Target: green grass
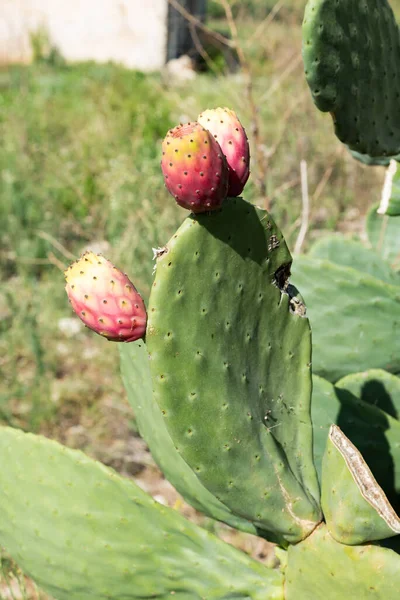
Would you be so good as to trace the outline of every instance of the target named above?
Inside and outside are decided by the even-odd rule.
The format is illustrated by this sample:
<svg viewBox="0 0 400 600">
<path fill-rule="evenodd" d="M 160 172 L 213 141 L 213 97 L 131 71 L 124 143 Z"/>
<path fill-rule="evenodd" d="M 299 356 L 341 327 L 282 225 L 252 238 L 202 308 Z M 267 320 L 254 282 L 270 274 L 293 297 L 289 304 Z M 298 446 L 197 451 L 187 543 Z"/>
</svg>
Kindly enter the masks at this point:
<svg viewBox="0 0 400 600">
<path fill-rule="evenodd" d="M 65 297 L 61 267 L 70 261 L 63 248 L 77 256 L 89 243 L 106 241 L 110 245 L 109 256 L 131 272 L 139 288 L 147 291 L 151 273 L 151 247 L 158 244 L 168 224 L 171 232 L 179 219 L 175 207 L 163 202 L 164 193 L 162 180 L 159 176 L 158 143 L 172 123 L 168 102 L 164 98 L 160 76 L 146 76 L 112 65 L 87 64 L 57 69 L 44 65 L 12 68 L 0 73 L 2 116 L 0 128 L 3 143 L 0 152 L 1 192 L 0 213 L 1 297 L 0 304 L 2 337 L 0 354 L 5 357 L 0 364 L 0 415 L 6 422 L 36 430 L 58 412 L 57 403 L 51 400 L 55 383 L 65 375 L 65 361 L 55 349 L 62 340 L 57 324 L 60 318 L 71 316 Z M 68 343 L 73 351 L 74 341 L 67 338 L 62 352 L 68 355 Z M 82 334 L 82 351 L 87 336 Z"/>
<path fill-rule="evenodd" d="M 3 141 L 0 162 L 2 173 L 2 201 L 0 210 L 1 248 L 9 258 L 5 273 L 8 277 L 17 273 L 38 275 L 44 273 L 39 261 L 46 259 L 50 244 L 37 234 L 43 232 L 55 235 L 58 241 L 69 247 L 91 241 L 95 235 L 113 242 L 121 236 L 132 211 L 140 205 L 138 194 L 160 193 L 161 181 L 155 187 L 158 157 L 158 141 L 172 123 L 167 101 L 163 100 L 160 79 L 132 72 L 110 65 L 83 64 L 58 70 L 43 66 L 28 68 L 14 68 L 2 72 L 0 79 L 3 118 L 0 125 Z M 36 268 L 21 260 L 27 257 L 38 260 Z"/>
</svg>

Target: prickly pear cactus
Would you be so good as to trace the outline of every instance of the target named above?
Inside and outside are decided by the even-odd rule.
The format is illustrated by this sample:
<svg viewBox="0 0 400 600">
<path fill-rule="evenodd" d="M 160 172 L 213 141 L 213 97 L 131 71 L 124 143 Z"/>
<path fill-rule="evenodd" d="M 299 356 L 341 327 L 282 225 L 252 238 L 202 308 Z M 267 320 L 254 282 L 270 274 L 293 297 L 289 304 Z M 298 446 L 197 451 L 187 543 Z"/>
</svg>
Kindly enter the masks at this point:
<svg viewBox="0 0 400 600">
<path fill-rule="evenodd" d="M 295 261 L 292 280 L 302 291 L 312 324 L 313 342 L 313 371 L 333 382 L 348 374 L 371 368 L 382 368 L 395 373 L 400 372 L 400 324 L 398 316 L 400 309 L 400 286 L 387 283 L 367 273 L 365 268 L 361 270 L 308 256 L 301 256 Z"/>
<path fill-rule="evenodd" d="M 321 524 L 304 542 L 290 547 L 288 555 L 288 565 L 286 575 L 286 600 L 310 600 L 311 598 L 329 600 L 344 600 L 351 597 L 361 600 L 393 600 L 397 599 L 400 583 L 399 556 L 397 552 L 387 548 L 382 547 L 377 543 L 365 545 L 347 546 L 334 540 L 330 534 L 325 524 Z"/>
<path fill-rule="evenodd" d="M 336 387 L 340 389 L 346 390 L 363 401 L 379 408 L 395 419 L 400 420 L 400 378 L 384 370 L 376 369 L 371 369 L 366 371 L 349 375 L 337 382 Z"/>
<path fill-rule="evenodd" d="M 225 523 L 240 530 L 257 535 L 258 531 L 254 524 L 236 515 L 202 485 L 191 468 L 187 464 L 177 450 L 167 430 L 163 416 L 154 398 L 148 351 L 145 344 L 143 340 L 131 344 L 120 344 L 121 368 L 122 376 L 141 436 L 145 439 L 154 459 L 166 477 L 186 500 L 196 509 L 214 519 Z"/>
<path fill-rule="evenodd" d="M 358 597 L 395 600 L 400 558 L 395 549 L 400 530 L 400 425 L 398 415 L 400 380 L 386 371 L 374 370 L 346 377 L 335 385 L 314 375 L 311 404 L 311 338 L 304 300 L 290 282 L 291 257 L 282 234 L 270 215 L 239 198 L 227 198 L 220 211 L 189 216 L 158 255 L 156 273 L 148 308 L 146 343 L 142 340 L 120 346 L 122 376 L 141 431 L 161 469 L 187 500 L 208 516 L 280 544 L 280 568 L 266 568 L 153 500 L 133 484 L 82 454 L 45 439 L 6 428 L 0 428 L 0 542 L 30 576 L 58 600 L 133 599 L 142 597 L 223 600 L 283 600 L 310 597 L 310 559 L 318 575 L 313 598 L 327 589 L 327 598 L 342 598 L 350 587 Z"/>
<path fill-rule="evenodd" d="M 163 145 L 161 166 L 164 176 L 165 185 L 180 206 L 194 212 L 207 212 L 217 209 L 222 203 L 227 194 L 229 179 L 229 171 L 226 158 L 214 136 L 198 122 L 194 122 L 180 125 L 170 130 L 164 140 Z"/>
<path fill-rule="evenodd" d="M 146 327 L 147 317 L 143 300 L 128 277 L 102 256 L 87 251 L 80 259 L 72 264 L 65 272 L 67 295 L 74 310 L 87 327 L 112 341 L 134 341 L 143 337 Z"/>
<path fill-rule="evenodd" d="M 393 285 L 400 285 L 400 276 L 391 267 L 391 265 L 380 256 L 371 248 L 366 247 L 360 241 L 351 239 L 339 234 L 326 235 L 310 247 L 309 256 L 316 259 L 325 260 L 340 266 L 353 268 L 360 272 L 370 275 L 375 278 Z"/>
<path fill-rule="evenodd" d="M 104 598 L 112 600 L 148 598 L 169 599 L 173 596 L 195 600 L 206 598 L 224 600 L 236 598 L 266 599 L 282 600 L 282 576 L 279 570 L 268 569 L 182 517 L 174 511 L 157 503 L 136 485 L 77 451 L 70 450 L 50 440 L 7 428 L 0 428 L 0 452 L 2 467 L 0 474 L 1 496 L 0 543 L 38 583 L 58 600 L 98 600 Z"/>
<path fill-rule="evenodd" d="M 322 493 L 321 502 L 328 530 L 333 538 L 342 544 L 355 545 L 376 540 L 385 539 L 398 535 L 400 531 L 400 520 L 382 488 L 378 483 L 362 455 L 357 448 L 343 433 L 337 425 L 331 425 L 329 432 L 328 439 L 322 467 Z"/>
<path fill-rule="evenodd" d="M 165 246 L 157 251 L 156 273 L 147 310 L 129 278 L 102 257 L 88 254 L 67 271 L 67 291 L 73 308 L 93 331 L 120 344 L 121 372 L 140 430 L 160 468 L 185 499 L 208 517 L 277 543 L 278 568 L 268 568 L 146 495 L 138 486 L 82 454 L 44 438 L 0 426 L 0 545 L 56 600 L 126 600 L 143 598 L 189 600 L 347 600 L 397 600 L 400 586 L 400 364 L 399 218 L 368 216 L 367 226 L 370 248 L 339 238 L 323 241 L 294 265 L 282 233 L 270 215 L 239 197 L 249 175 L 249 149 L 245 132 L 233 110 L 218 109 L 204 112 L 197 122 L 172 129 L 164 140 L 162 168 L 167 188 L 181 206 L 193 211 Z M 304 23 L 306 73 L 318 107 L 332 112 L 338 136 L 355 151 L 376 161 L 400 151 L 399 78 L 400 38 L 387 0 L 310 0 Z M 300 284 L 304 298 L 293 284 Z M 313 351 L 309 316 L 312 320 Z"/>
<path fill-rule="evenodd" d="M 248 139 L 246 133 L 235 112 L 227 108 L 219 108 L 211 110 L 206 110 L 198 116 L 198 122 L 212 134 L 219 144 L 227 160 L 229 171 L 228 196 L 239 196 L 242 192 L 249 177 L 250 173 L 250 152 Z"/>
<path fill-rule="evenodd" d="M 322 463 L 331 424 L 337 425 L 362 454 L 378 482 L 385 491 L 391 502 L 400 509 L 400 451 L 398 445 L 400 434 L 400 425 L 398 420 L 393 414 L 393 406 L 398 399 L 400 379 L 391 375 L 394 380 L 388 386 L 387 375 L 384 371 L 372 370 L 348 376 L 335 383 L 335 386 L 314 374 L 313 379 L 312 416 L 314 434 L 313 445 L 315 462 L 320 481 L 322 477 Z M 369 401 L 372 388 L 373 390 L 374 405 Z"/>
<path fill-rule="evenodd" d="M 372 157 L 366 154 L 362 154 L 354 150 L 350 150 L 350 153 L 353 158 L 364 164 L 368 166 L 389 166 L 391 159 L 400 160 L 400 155 L 393 157 L 389 156 L 383 157 Z"/>
<path fill-rule="evenodd" d="M 337 137 L 356 152 L 371 157 L 383 157 L 399 155 L 400 150 L 400 120 L 399 115 L 400 73 L 398 66 L 400 58 L 400 35 L 391 7 L 386 0 L 309 0 L 306 8 L 303 25 L 303 56 L 306 79 L 316 105 L 322 111 L 331 113 Z"/>
<path fill-rule="evenodd" d="M 154 396 L 178 452 L 208 490 L 236 514 L 250 521 L 274 540 L 299 541 L 308 535 L 320 521 L 319 492 L 312 457 L 309 409 L 311 385 L 311 352 L 309 323 L 301 309 L 302 304 L 287 283 L 291 259 L 282 235 L 268 213 L 255 208 L 240 198 L 229 198 L 219 213 L 188 218 L 166 246 L 157 262 L 157 269 L 149 305 L 149 319 L 146 339 L 150 357 Z"/>
</svg>

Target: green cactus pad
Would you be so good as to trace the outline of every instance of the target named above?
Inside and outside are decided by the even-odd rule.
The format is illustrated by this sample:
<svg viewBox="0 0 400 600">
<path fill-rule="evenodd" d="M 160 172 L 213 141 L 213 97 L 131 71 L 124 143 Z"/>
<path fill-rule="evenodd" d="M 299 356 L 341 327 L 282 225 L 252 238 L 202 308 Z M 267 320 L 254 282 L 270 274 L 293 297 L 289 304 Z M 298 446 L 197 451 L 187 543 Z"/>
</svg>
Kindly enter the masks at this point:
<svg viewBox="0 0 400 600">
<path fill-rule="evenodd" d="M 368 166 L 388 166 L 392 157 L 372 157 L 366 154 L 362 154 L 356 151 L 350 150 L 350 154 L 351 154 L 353 158 L 364 164 Z M 400 159 L 400 155 L 392 158 L 398 160 Z"/>
<path fill-rule="evenodd" d="M 286 600 L 346 600 L 352 598 L 356 600 L 398 600 L 400 585 L 400 556 L 395 551 L 380 547 L 376 544 L 356 546 L 346 546 L 335 541 L 330 535 L 325 525 L 321 524 L 305 541 L 289 548 L 288 558 L 287 577 L 285 586 Z"/>
<path fill-rule="evenodd" d="M 395 536 L 400 533 L 400 520 L 387 498 L 384 492 L 377 482 L 359 450 L 350 441 L 336 425 L 332 425 L 329 432 L 326 450 L 324 456 L 322 470 L 322 490 L 321 503 L 328 529 L 334 539 L 343 544 L 354 545 Z"/>
<path fill-rule="evenodd" d="M 268 569 L 185 519 L 176 512 L 157 503 L 134 484 L 77 451 L 70 450 L 44 438 L 7 428 L 0 428 L 0 515 L 0 543 L 26 572 L 58 600 L 130 600 L 148 598 L 169 599 L 173 596 L 185 600 L 219 599 L 264 600 L 268 598 L 282 599 L 282 573 Z"/>
<path fill-rule="evenodd" d="M 391 216 L 400 216 L 400 187 L 398 183 L 396 192 L 392 194 L 387 207 L 384 214 Z"/>
<path fill-rule="evenodd" d="M 367 236 L 372 247 L 383 259 L 389 263 L 394 270 L 400 271 L 400 217 L 393 217 L 386 215 L 381 215 L 377 213 L 378 206 L 374 205 L 370 210 L 367 216 L 366 225 Z"/>
<path fill-rule="evenodd" d="M 240 530 L 257 535 L 257 529 L 253 524 L 235 515 L 209 492 L 200 482 L 192 470 L 185 462 L 176 449 L 166 428 L 165 423 L 158 405 L 153 398 L 151 374 L 147 350 L 143 340 L 128 344 L 119 344 L 122 377 L 127 391 L 128 399 L 133 409 L 140 434 L 148 445 L 153 458 L 169 481 L 185 499 L 195 508 L 212 518 L 226 523 Z"/>
<path fill-rule="evenodd" d="M 178 451 L 206 488 L 235 513 L 251 521 L 275 540 L 298 541 L 310 532 L 320 520 L 318 484 L 312 458 L 312 437 L 310 431 L 310 401 L 311 389 L 309 324 L 303 313 L 301 299 L 292 297 L 287 281 L 291 258 L 282 235 L 269 215 L 239 198 L 228 198 L 219 212 L 189 217 L 169 242 L 159 259 L 148 310 L 149 318 L 146 338 L 149 350 L 155 397 L 164 416 L 167 428 Z"/>
<path fill-rule="evenodd" d="M 374 157 L 394 156 L 400 153 L 400 72 L 398 68 L 400 57 L 400 40 L 399 29 L 387 0 L 309 0 L 305 12 L 303 27 L 303 55 L 306 78 L 316 106 L 322 111 L 331 113 L 337 137 L 354 151 Z"/>
<path fill-rule="evenodd" d="M 314 458 L 318 474 L 321 481 L 322 462 L 327 442 L 329 430 L 332 424 L 338 425 L 344 433 L 362 454 L 378 483 L 383 489 L 396 510 L 400 510 L 400 425 L 399 421 L 378 408 L 367 403 L 354 396 L 348 390 L 335 387 L 327 381 L 314 375 L 313 377 L 312 416 L 314 436 Z"/>
<path fill-rule="evenodd" d="M 396 187 L 391 196 L 387 207 L 385 210 L 384 214 L 391 216 L 395 216 L 399 217 L 400 215 L 400 186 L 398 181 Z"/>
<path fill-rule="evenodd" d="M 333 382 L 352 372 L 357 372 L 372 368 L 382 368 L 395 373 L 400 371 L 400 286 L 390 285 L 353 268 L 340 266 L 327 261 L 301 256 L 294 261 L 291 281 L 302 290 L 309 317 L 312 324 L 313 346 L 313 372 Z"/>
<path fill-rule="evenodd" d="M 360 242 L 345 237 L 339 234 L 325 236 L 312 246 L 308 255 L 316 259 L 321 259 L 328 260 L 338 265 L 355 268 L 359 271 L 370 275 L 387 283 L 396 285 L 400 285 L 400 279 L 399 275 L 395 273 L 388 263 L 379 256 L 371 249 L 366 247 Z"/>
<path fill-rule="evenodd" d="M 370 404 L 379 408 L 384 411 L 392 417 L 400 421 L 400 378 L 385 371 L 378 369 L 372 369 L 364 372 L 352 374 L 345 377 L 336 383 L 337 388 L 349 391 L 353 395 Z"/>
<path fill-rule="evenodd" d="M 322 470 L 322 462 L 326 447 L 330 426 L 336 424 L 341 410 L 341 404 L 336 395 L 334 386 L 328 381 L 316 375 L 313 375 L 313 385 L 311 409 L 313 432 L 313 447 L 314 461 L 320 483 L 321 482 Z"/>
</svg>

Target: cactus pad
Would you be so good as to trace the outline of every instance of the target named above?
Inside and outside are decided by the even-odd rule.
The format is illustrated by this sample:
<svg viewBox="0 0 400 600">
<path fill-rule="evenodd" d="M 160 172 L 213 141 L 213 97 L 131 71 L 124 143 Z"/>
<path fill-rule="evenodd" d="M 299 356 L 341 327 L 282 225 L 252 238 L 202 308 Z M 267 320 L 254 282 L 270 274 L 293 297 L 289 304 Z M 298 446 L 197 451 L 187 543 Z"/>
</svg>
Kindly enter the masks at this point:
<svg viewBox="0 0 400 600">
<path fill-rule="evenodd" d="M 400 520 L 387 498 L 384 492 L 377 482 L 360 452 L 336 425 L 332 425 L 329 432 L 326 450 L 324 455 L 322 473 L 322 506 L 328 529 L 332 536 L 341 543 L 351 545 L 392 537 L 400 533 Z"/>
<path fill-rule="evenodd" d="M 293 283 L 302 290 L 312 327 L 313 343 L 313 371 L 331 381 L 335 381 L 352 372 L 357 372 L 370 368 L 382 368 L 395 373 L 400 371 L 400 322 L 398 317 L 400 309 L 400 287 L 387 284 L 356 269 L 336 265 L 330 262 L 302 256 L 293 263 Z"/>
<path fill-rule="evenodd" d="M 287 281 L 291 258 L 281 233 L 269 215 L 239 198 L 228 198 L 219 212 L 189 217 L 173 237 L 158 260 L 156 275 L 150 298 L 147 337 L 155 398 L 160 407 L 168 430 L 178 451 L 206 488 L 235 513 L 251 521 L 275 540 L 296 541 L 310 533 L 320 519 L 318 484 L 312 460 L 312 440 L 310 432 L 310 331 L 299 297 L 292 297 Z"/>
<path fill-rule="evenodd" d="M 328 260 L 338 265 L 355 268 L 359 271 L 370 275 L 387 283 L 400 285 L 400 279 L 399 275 L 395 273 L 388 263 L 379 256 L 370 248 L 365 247 L 362 243 L 337 234 L 325 236 L 314 244 L 310 250 L 309 255 L 314 258 Z"/>
<path fill-rule="evenodd" d="M 368 166 L 388 166 L 392 157 L 372 157 L 366 154 L 362 154 L 356 151 L 350 150 L 350 154 L 351 154 L 353 158 L 364 164 Z M 395 159 L 398 160 L 400 159 L 400 156 L 396 156 Z"/>
<path fill-rule="evenodd" d="M 209 492 L 200 482 L 193 471 L 185 462 L 176 449 L 167 430 L 160 410 L 153 397 L 149 360 L 146 345 L 142 340 L 134 343 L 119 345 L 122 375 L 129 401 L 134 411 L 140 434 L 149 446 L 152 456 L 168 480 L 187 501 L 196 509 L 214 519 L 225 522 L 231 526 L 248 533 L 257 534 L 257 530 L 253 524 L 235 515 Z"/>
<path fill-rule="evenodd" d="M 321 478 L 322 461 L 326 446 L 329 430 L 332 424 L 336 424 L 357 448 L 363 456 L 378 483 L 383 489 L 396 510 L 400 510 L 400 424 L 397 420 L 378 408 L 367 403 L 353 395 L 348 390 L 335 387 L 327 381 L 313 375 L 312 417 L 314 434 L 314 458 L 318 474 Z"/>
<path fill-rule="evenodd" d="M 266 568 L 199 527 L 187 521 L 175 511 L 157 503 L 134 484 L 77 451 L 73 451 L 47 439 L 7 428 L 0 428 L 0 457 L 2 467 L 0 471 L 0 544 L 37 583 L 59 600 L 131 600 L 149 598 L 166 600 L 172 597 L 194 600 L 210 599 L 217 600 L 263 600 L 267 598 L 282 599 L 282 574 L 278 571 Z"/>
<path fill-rule="evenodd" d="M 286 587 L 286 600 L 308 600 L 312 599 L 341 600 L 352 598 L 359 600 L 397 600 L 400 587 L 400 556 L 394 551 L 374 544 L 348 547 L 335 541 L 330 535 L 325 525 L 322 524 L 303 542 L 289 548 Z"/>
<path fill-rule="evenodd" d="M 364 372 L 352 374 L 345 377 L 336 383 L 336 387 L 342 390 L 346 390 L 363 401 L 379 408 L 392 417 L 400 421 L 400 378 L 383 370 L 377 369 L 372 369 Z"/>
<path fill-rule="evenodd" d="M 400 58 L 400 36 L 396 21 L 387 0 L 308 0 L 303 25 L 303 55 L 306 78 L 316 106 L 322 111 L 331 113 L 337 137 L 354 151 L 374 157 L 394 156 L 400 153 L 400 72 L 398 65 Z"/>
</svg>

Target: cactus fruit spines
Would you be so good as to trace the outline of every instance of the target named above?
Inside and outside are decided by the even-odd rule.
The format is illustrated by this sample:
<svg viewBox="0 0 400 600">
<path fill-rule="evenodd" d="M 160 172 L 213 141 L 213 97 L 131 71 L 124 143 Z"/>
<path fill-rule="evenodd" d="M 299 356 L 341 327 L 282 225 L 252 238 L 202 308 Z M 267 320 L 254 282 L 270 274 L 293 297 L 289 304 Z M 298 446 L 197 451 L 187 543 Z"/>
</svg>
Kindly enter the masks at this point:
<svg viewBox="0 0 400 600">
<path fill-rule="evenodd" d="M 87 251 L 65 271 L 66 285 L 66 291 L 73 309 L 86 326 L 111 341 L 119 341 L 130 342 L 142 338 L 145 334 L 147 318 L 145 306 L 143 300 L 129 278 L 104 257 Z"/>
<path fill-rule="evenodd" d="M 162 144 L 163 153 L 161 165 L 166 187 L 179 205 L 195 213 L 207 212 L 218 208 L 226 197 L 228 190 L 228 168 L 225 156 L 218 143 L 209 132 L 203 126 L 196 122 L 178 125 L 168 132 Z"/>
<path fill-rule="evenodd" d="M 250 154 L 249 145 L 246 133 L 235 112 L 230 109 L 221 107 L 214 109 L 209 109 L 201 113 L 198 118 L 198 122 L 210 131 L 221 147 L 226 157 L 229 169 L 229 181 L 228 196 L 237 196 L 241 194 L 249 176 Z"/>
</svg>

